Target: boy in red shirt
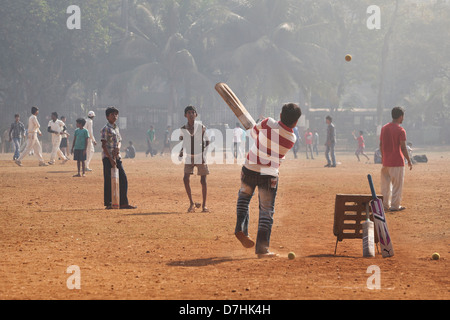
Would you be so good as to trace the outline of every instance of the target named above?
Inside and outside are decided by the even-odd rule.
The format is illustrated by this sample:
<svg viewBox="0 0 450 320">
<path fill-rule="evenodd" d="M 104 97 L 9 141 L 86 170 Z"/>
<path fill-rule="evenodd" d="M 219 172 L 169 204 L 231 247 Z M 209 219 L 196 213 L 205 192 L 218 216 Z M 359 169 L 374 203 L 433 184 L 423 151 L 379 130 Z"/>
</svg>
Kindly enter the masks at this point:
<svg viewBox="0 0 450 320">
<path fill-rule="evenodd" d="M 308 151 L 309 151 L 311 155 L 311 159 L 314 159 L 312 147 L 313 141 L 313 134 L 309 128 L 308 128 L 305 133 L 305 139 L 306 151 L 306 155 L 307 159 L 309 159 L 308 155 Z"/>
<path fill-rule="evenodd" d="M 277 121 L 269 117 L 255 125 L 251 131 L 251 135 L 255 142 L 250 149 L 247 155 L 246 161 L 241 172 L 241 187 L 239 191 L 237 205 L 237 219 L 235 231 L 235 235 L 244 247 L 249 248 L 255 247 L 255 252 L 259 258 L 274 257 L 279 256 L 269 251 L 269 247 L 275 207 L 275 202 L 278 186 L 279 167 L 287 152 L 294 146 L 296 139 L 293 128 L 296 126 L 301 114 L 300 108 L 295 103 L 290 103 L 283 106 L 280 116 L 281 120 Z M 248 236 L 249 212 L 249 205 L 254 193 L 256 187 L 258 187 L 259 197 L 259 221 L 256 243 Z"/>
<path fill-rule="evenodd" d="M 396 211 L 401 211 L 406 208 L 400 205 L 401 202 L 405 168 L 405 157 L 408 162 L 408 166 L 412 171 L 412 163 L 409 157 L 406 145 L 406 130 L 400 126 L 403 122 L 404 118 L 404 109 L 401 107 L 395 107 L 392 111 L 392 122 L 387 124 L 382 128 L 380 138 L 380 149 L 382 158 L 381 181 L 381 192 L 383 196 L 383 203 L 385 210 Z"/>
<path fill-rule="evenodd" d="M 360 160 L 360 159 L 359 155 L 363 155 L 368 160 L 370 160 L 368 156 L 364 153 L 365 148 L 365 144 L 363 135 L 363 131 L 360 131 L 358 137 L 356 137 L 355 132 L 352 133 L 355 140 L 357 140 L 358 144 L 358 147 L 355 153 L 355 154 L 357 158 L 359 162 Z"/>
</svg>

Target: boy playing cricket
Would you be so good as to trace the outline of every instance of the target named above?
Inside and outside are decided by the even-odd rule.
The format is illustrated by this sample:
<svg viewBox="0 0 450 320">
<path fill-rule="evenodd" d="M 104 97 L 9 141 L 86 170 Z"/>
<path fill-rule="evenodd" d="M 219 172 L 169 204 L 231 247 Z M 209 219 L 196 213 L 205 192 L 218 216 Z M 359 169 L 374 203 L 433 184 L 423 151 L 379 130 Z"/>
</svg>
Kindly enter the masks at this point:
<svg viewBox="0 0 450 320">
<path fill-rule="evenodd" d="M 90 169 L 90 164 L 94 154 L 95 150 L 95 148 L 94 148 L 97 144 L 96 140 L 95 139 L 93 128 L 93 121 L 95 117 L 95 112 L 93 111 L 89 111 L 88 116 L 86 119 L 86 126 L 85 126 L 89 133 L 89 138 L 87 150 L 86 163 L 86 170 L 88 171 L 92 171 L 91 167 Z"/>
<path fill-rule="evenodd" d="M 301 110 L 297 104 L 290 103 L 283 106 L 280 116 L 281 120 L 277 121 L 271 118 L 267 118 L 254 126 L 251 132 L 252 137 L 255 141 L 248 154 L 241 173 L 241 186 L 238 197 L 237 206 L 237 220 L 235 230 L 235 235 L 244 247 L 249 248 L 255 247 L 255 242 L 248 236 L 249 212 L 249 205 L 255 190 L 258 186 L 259 198 L 259 220 L 255 251 L 259 258 L 274 257 L 279 256 L 269 251 L 270 238 L 272 229 L 276 195 L 278 186 L 279 167 L 287 152 L 294 146 L 296 139 L 293 129 L 296 125 L 301 115 Z"/>
<path fill-rule="evenodd" d="M 14 161 L 18 166 L 22 166 L 21 162 L 25 156 L 29 154 L 30 151 L 34 151 L 34 155 L 39 159 L 39 166 L 49 166 L 44 161 L 42 154 L 42 148 L 37 135 L 42 136 L 40 129 L 40 125 L 37 117 L 39 113 L 39 109 L 34 106 L 30 109 L 32 114 L 29 118 L 28 125 L 27 142 L 25 150 L 20 154 L 19 158 Z"/>
<path fill-rule="evenodd" d="M 102 154 L 104 185 L 104 204 L 107 209 L 112 209 L 111 169 L 117 167 L 119 174 L 120 209 L 136 209 L 136 207 L 129 205 L 127 196 L 128 184 L 127 177 L 123 168 L 120 152 L 120 150 L 122 139 L 119 129 L 116 123 L 118 119 L 119 111 L 114 107 L 108 107 L 105 112 L 107 123 L 101 130 Z"/>
<path fill-rule="evenodd" d="M 326 163 L 325 167 L 336 167 L 335 147 L 336 143 L 336 132 L 334 124 L 332 122 L 333 120 L 331 116 L 327 116 L 326 118 L 327 130 L 327 136 L 325 145 L 326 147 L 325 156 L 327 160 L 327 165 Z"/>
<path fill-rule="evenodd" d="M 74 156 L 73 159 L 77 161 L 78 174 L 74 175 L 74 177 L 81 177 L 81 176 L 85 177 L 85 169 L 86 169 L 85 165 L 89 135 L 88 131 L 84 128 L 86 120 L 82 118 L 78 118 L 76 122 L 77 129 L 75 130 L 73 142 L 71 152 Z M 82 167 L 82 175 L 80 175 L 80 167 Z"/>
<path fill-rule="evenodd" d="M 195 121 L 197 114 L 195 107 L 191 106 L 185 107 L 185 116 L 188 120 L 187 124 L 181 127 L 181 133 L 180 138 L 183 142 L 183 147 L 180 152 L 179 158 L 183 158 L 183 150 L 186 150 L 186 159 L 184 169 L 184 177 L 183 179 L 186 192 L 190 202 L 190 206 L 188 210 L 188 213 L 195 212 L 195 207 L 200 207 L 200 204 L 194 203 L 191 192 L 190 181 L 190 177 L 194 172 L 194 167 L 197 167 L 197 172 L 200 177 L 201 175 L 202 195 L 203 199 L 202 206 L 202 212 L 210 212 L 206 205 L 207 193 L 207 187 L 206 178 L 209 173 L 209 170 L 205 160 L 204 153 L 205 149 L 209 144 L 209 140 L 206 134 L 206 127 L 200 123 Z"/>
<path fill-rule="evenodd" d="M 308 151 L 309 151 L 311 155 L 311 159 L 314 159 L 313 152 L 313 147 L 312 149 L 313 141 L 313 135 L 312 131 L 308 128 L 305 133 L 305 138 L 306 154 L 306 158 L 309 159 L 308 155 Z"/>
<path fill-rule="evenodd" d="M 65 131 L 64 129 L 64 133 L 62 136 L 60 145 L 60 149 L 66 157 L 67 157 L 69 153 L 68 150 L 68 138 L 70 135 L 67 131 L 67 126 Z M 66 118 L 65 116 L 61 116 L 61 120 L 64 124 L 65 127 L 66 125 Z"/>
<path fill-rule="evenodd" d="M 49 165 L 54 165 L 56 160 L 57 156 L 63 160 L 63 164 L 70 160 L 66 156 L 61 150 L 60 147 L 62 136 L 64 136 L 66 130 L 65 123 L 58 119 L 58 115 L 56 111 L 51 114 L 51 119 L 48 124 L 48 128 L 47 130 L 51 135 L 52 145 L 52 149 L 50 158 Z"/>
<path fill-rule="evenodd" d="M 25 130 L 25 126 L 24 125 L 20 120 L 20 116 L 19 114 L 15 114 L 15 122 L 12 123 L 9 132 L 9 141 L 13 141 L 14 143 L 14 150 L 15 148 L 13 159 L 14 161 L 18 159 L 20 156 L 20 147 L 22 136 L 26 138 Z"/>
<path fill-rule="evenodd" d="M 358 147 L 355 153 L 356 157 L 360 163 L 360 159 L 359 155 L 363 155 L 368 161 L 370 160 L 368 156 L 364 153 L 365 147 L 365 143 L 363 135 L 363 131 L 359 131 L 359 135 L 360 136 L 356 137 L 355 131 L 353 131 L 352 134 L 354 138 L 358 143 Z"/>
</svg>

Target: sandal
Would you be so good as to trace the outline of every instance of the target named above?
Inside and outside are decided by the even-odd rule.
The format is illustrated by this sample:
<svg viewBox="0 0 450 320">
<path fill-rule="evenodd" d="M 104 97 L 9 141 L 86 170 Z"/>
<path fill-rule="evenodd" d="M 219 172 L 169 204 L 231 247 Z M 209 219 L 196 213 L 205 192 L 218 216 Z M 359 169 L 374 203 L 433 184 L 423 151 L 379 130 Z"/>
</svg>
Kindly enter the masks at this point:
<svg viewBox="0 0 450 320">
<path fill-rule="evenodd" d="M 130 205 L 129 204 L 127 205 L 120 206 L 120 209 L 135 209 L 138 207 Z"/>
<path fill-rule="evenodd" d="M 245 248 L 252 248 L 255 244 L 255 242 L 247 235 L 243 233 L 245 232 L 240 231 L 235 233 L 236 238 L 238 239 Z"/>
</svg>

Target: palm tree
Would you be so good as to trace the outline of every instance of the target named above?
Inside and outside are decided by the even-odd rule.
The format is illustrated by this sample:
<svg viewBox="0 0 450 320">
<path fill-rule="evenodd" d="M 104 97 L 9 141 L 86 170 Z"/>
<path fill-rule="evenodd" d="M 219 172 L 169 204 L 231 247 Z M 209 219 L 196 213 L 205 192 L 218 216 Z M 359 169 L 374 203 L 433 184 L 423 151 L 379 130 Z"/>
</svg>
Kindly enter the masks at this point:
<svg viewBox="0 0 450 320">
<path fill-rule="evenodd" d="M 121 41 L 117 47 L 115 61 L 122 60 L 122 65 L 129 66 L 122 71 L 115 73 L 110 81 L 106 86 L 111 87 L 113 83 L 121 83 L 124 88 L 131 87 L 135 88 L 144 87 L 156 90 L 165 90 L 169 98 L 167 107 L 168 113 L 167 124 L 172 125 L 181 100 L 188 105 L 195 102 L 201 103 L 205 91 L 200 89 L 207 87 L 213 87 L 210 80 L 199 68 L 197 62 L 197 57 L 202 58 L 202 53 L 190 38 L 197 36 L 192 27 L 192 17 L 188 14 L 194 6 L 187 6 L 183 1 L 167 0 L 162 3 L 148 0 L 150 1 L 132 2 L 133 8 L 128 8 L 127 28 L 132 34 Z M 190 1 L 191 4 L 197 1 Z"/>
</svg>

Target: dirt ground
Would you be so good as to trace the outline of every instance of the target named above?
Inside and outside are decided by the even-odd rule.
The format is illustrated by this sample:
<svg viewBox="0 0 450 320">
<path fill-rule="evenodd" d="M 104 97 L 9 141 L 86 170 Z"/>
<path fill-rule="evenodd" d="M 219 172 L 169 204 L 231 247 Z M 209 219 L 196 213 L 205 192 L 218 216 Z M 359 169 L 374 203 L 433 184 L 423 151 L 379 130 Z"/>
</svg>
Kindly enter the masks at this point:
<svg viewBox="0 0 450 320">
<path fill-rule="evenodd" d="M 139 153 L 136 159 L 124 159 L 124 165 L 129 181 L 129 202 L 139 207 L 135 210 L 104 210 L 101 154 L 97 151 L 91 168 L 95 169 L 84 178 L 72 178 L 76 168 L 75 162 L 39 168 L 36 158 L 28 157 L 23 161 L 24 167 L 17 167 L 10 159 L 11 154 L 0 156 L 1 193 L 0 206 L 0 299 L 64 299 L 237 300 L 367 299 L 450 299 L 449 275 L 450 149 L 420 151 L 429 157 L 428 164 L 417 164 L 412 171 L 406 173 L 403 203 L 407 210 L 400 213 L 388 213 L 387 218 L 395 249 L 395 257 L 384 259 L 379 254 L 374 258 L 362 258 L 362 240 L 345 240 L 339 244 L 334 256 L 335 237 L 333 233 L 334 203 L 336 194 L 370 194 L 366 174 L 372 174 L 378 192 L 380 165 L 358 162 L 352 153 L 337 153 L 337 160 L 342 163 L 336 168 L 324 168 L 324 157 L 322 153 L 314 160 L 306 160 L 304 153 L 297 160 L 290 154 L 282 166 L 270 249 L 280 254 L 279 259 L 257 259 L 252 249 L 244 249 L 234 237 L 235 212 L 241 165 L 211 165 L 208 180 L 208 203 L 211 213 L 186 213 L 189 204 L 182 181 L 182 166 L 172 164 L 168 155 L 151 158 Z M 381 290 L 370 290 L 367 286 L 368 268 L 373 265 L 380 267 Z M 67 285 L 68 266 L 79 266 L 81 289 L 70 290 Z M 257 196 L 251 202 L 250 233 L 255 236 L 258 217 Z M 195 201 L 201 200 L 200 178 L 194 176 L 191 181 Z M 430 260 L 433 252 L 440 252 L 441 260 Z M 296 253 L 295 260 L 288 260 L 287 254 L 292 251 Z"/>
</svg>

